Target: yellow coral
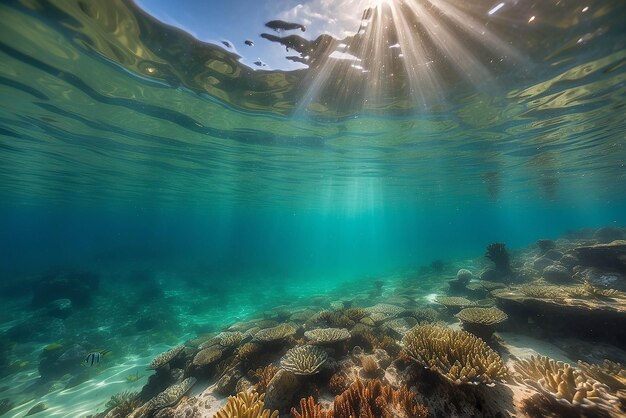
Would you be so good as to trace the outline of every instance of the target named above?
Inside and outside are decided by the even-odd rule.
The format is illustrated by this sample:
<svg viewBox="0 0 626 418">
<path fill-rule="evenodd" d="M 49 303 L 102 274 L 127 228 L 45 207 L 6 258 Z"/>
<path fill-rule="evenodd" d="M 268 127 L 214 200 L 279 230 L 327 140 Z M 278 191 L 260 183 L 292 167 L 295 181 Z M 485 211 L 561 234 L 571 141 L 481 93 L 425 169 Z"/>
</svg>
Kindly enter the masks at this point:
<svg viewBox="0 0 626 418">
<path fill-rule="evenodd" d="M 250 393 L 246 392 L 241 392 L 234 396 L 229 396 L 226 405 L 216 413 L 215 418 L 277 418 L 280 412 L 276 411 L 272 412 L 264 408 L 264 395 L 259 395 L 255 392 Z"/>
<path fill-rule="evenodd" d="M 456 384 L 471 383 L 483 383 L 490 384 L 497 380 L 503 380 L 507 375 L 507 370 L 500 356 L 481 339 L 467 332 L 454 330 L 438 325 L 423 324 L 415 327 L 406 333 L 402 340 L 403 349 L 414 360 L 423 366 L 428 367 L 438 372 L 448 379 Z"/>
</svg>

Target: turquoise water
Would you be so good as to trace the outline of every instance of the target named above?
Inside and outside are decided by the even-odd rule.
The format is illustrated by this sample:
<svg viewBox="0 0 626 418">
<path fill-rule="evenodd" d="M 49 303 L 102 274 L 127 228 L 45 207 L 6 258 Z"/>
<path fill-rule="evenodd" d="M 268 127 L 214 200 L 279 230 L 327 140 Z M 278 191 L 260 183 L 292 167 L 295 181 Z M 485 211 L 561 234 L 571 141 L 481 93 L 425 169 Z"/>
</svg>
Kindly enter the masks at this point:
<svg viewBox="0 0 626 418">
<path fill-rule="evenodd" d="M 500 241 L 516 252 L 541 239 L 557 239 L 576 229 L 626 226 L 626 63 L 625 6 L 621 1 L 571 2 L 561 5 L 507 3 L 501 14 L 488 12 L 494 5 L 477 1 L 441 9 L 437 15 L 449 30 L 434 36 L 427 21 L 417 30 L 403 5 L 394 32 L 376 31 L 375 18 L 359 39 L 353 26 L 350 35 L 316 38 L 325 29 L 314 20 L 307 32 L 294 32 L 313 43 L 287 51 L 259 33 L 287 36 L 262 26 L 280 13 L 267 5 L 243 19 L 248 28 L 217 26 L 223 38 L 186 27 L 170 6 L 154 3 L 75 1 L 11 1 L 0 4 L 0 272 L 3 302 L 9 309 L 2 313 L 2 386 L 15 386 L 0 396 L 22 406 L 5 416 L 22 416 L 44 396 L 49 416 L 82 416 L 104 410 L 104 403 L 114 393 L 127 389 L 140 390 L 146 379 L 130 384 L 124 381 L 157 353 L 199 334 L 211 333 L 281 305 L 300 307 L 318 297 L 343 298 L 383 277 L 397 291 L 408 277 L 424 283 L 420 301 L 439 289 L 460 267 L 483 268 L 485 246 Z M 58 271 L 86 271 L 98 277 L 98 284 L 71 301 L 78 312 L 62 320 L 62 331 L 43 331 L 51 325 L 33 322 L 32 288 Z M 104 368 L 90 372 L 79 385 L 59 391 L 68 380 L 39 382 L 40 352 L 50 344 L 69 345 L 87 341 L 89 347 L 111 349 L 115 354 Z M 230 8 L 214 7 L 206 18 L 206 26 L 231 19 Z M 340 43 L 348 43 L 353 61 L 327 58 Z M 403 62 L 389 47 L 397 41 L 404 52 Z M 343 11 L 358 23 L 364 9 Z M 242 46 L 246 38 L 254 38 L 254 53 Z M 417 32 L 424 44 L 406 41 Z M 283 57 L 298 55 L 307 65 Z"/>
</svg>

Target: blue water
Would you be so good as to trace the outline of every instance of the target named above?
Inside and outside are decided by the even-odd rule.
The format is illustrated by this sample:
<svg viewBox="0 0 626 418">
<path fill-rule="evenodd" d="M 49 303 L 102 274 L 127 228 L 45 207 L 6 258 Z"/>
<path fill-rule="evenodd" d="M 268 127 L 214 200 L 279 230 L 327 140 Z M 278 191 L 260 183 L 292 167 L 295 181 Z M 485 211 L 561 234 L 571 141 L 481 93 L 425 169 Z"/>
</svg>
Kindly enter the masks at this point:
<svg viewBox="0 0 626 418">
<path fill-rule="evenodd" d="M 125 389 L 140 390 L 147 380 L 125 381 L 159 353 L 193 338 L 222 331 L 237 322 L 281 316 L 275 312 L 330 309 L 336 302 L 357 298 L 366 307 L 409 293 L 416 306 L 430 306 L 459 268 L 470 268 L 477 276 L 490 266 L 484 255 L 489 243 L 505 242 L 518 268 L 531 269 L 537 239 L 552 239 L 568 250 L 581 243 L 567 235 L 573 231 L 593 243 L 597 227 L 626 227 L 626 39 L 623 2 L 504 2 L 501 12 L 484 0 L 456 4 L 435 0 L 440 12 L 432 22 L 413 10 L 424 2 L 392 2 L 403 19 L 377 11 L 368 23 L 360 18 L 368 4 L 340 1 L 323 7 L 313 0 L 304 8 L 242 2 L 220 6 L 190 1 L 181 6 L 157 1 L 10 1 L 0 4 L 0 303 L 7 307 L 0 315 L 0 401 L 11 400 L 8 416 L 23 416 L 42 398 L 50 417 L 75 417 L 103 411 L 110 396 Z M 38 287 L 73 277 L 97 277 L 95 287 L 68 280 L 79 295 L 68 317 L 49 319 L 35 302 Z M 114 354 L 102 368 L 86 371 L 64 363 L 52 378 L 42 371 L 48 355 L 55 356 L 78 345 L 81 350 L 109 348 Z M 271 31 L 263 22 L 288 17 L 308 22 L 307 31 Z M 55 299 L 72 293 L 66 288 Z M 381 279 L 385 288 L 373 291 Z"/>
</svg>

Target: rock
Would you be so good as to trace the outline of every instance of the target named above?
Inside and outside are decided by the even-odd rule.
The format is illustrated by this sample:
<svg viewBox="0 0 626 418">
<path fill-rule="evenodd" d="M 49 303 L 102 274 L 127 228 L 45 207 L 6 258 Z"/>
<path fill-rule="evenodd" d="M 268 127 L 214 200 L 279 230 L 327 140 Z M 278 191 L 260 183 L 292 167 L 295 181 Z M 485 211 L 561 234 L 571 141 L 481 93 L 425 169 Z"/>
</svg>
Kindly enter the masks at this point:
<svg viewBox="0 0 626 418">
<path fill-rule="evenodd" d="M 267 387 L 264 402 L 264 409 L 267 409 L 271 411 L 278 410 L 282 413 L 287 413 L 291 407 L 293 398 L 300 386 L 299 381 L 295 374 L 287 370 L 281 369 L 273 377 Z"/>
<path fill-rule="evenodd" d="M 220 394 L 225 396 L 233 392 L 237 384 L 238 380 L 242 378 L 244 373 L 240 370 L 239 363 L 227 369 L 222 375 L 221 375 L 216 383 L 215 391 Z"/>
<path fill-rule="evenodd" d="M 545 268 L 542 273 L 542 277 L 548 281 L 553 282 L 565 282 L 571 280 L 571 275 L 569 271 L 566 267 L 559 263 L 554 264 L 550 265 Z"/>
<path fill-rule="evenodd" d="M 470 270 L 466 269 L 459 269 L 456 275 L 456 280 L 465 284 L 466 285 L 470 282 L 473 277 L 473 273 Z"/>
<path fill-rule="evenodd" d="M 556 247 L 556 243 L 552 240 L 546 239 L 541 239 L 537 241 L 537 245 L 539 249 L 539 253 L 542 255 L 546 253 L 548 251 L 555 248 Z"/>
<path fill-rule="evenodd" d="M 561 257 L 560 262 L 562 264 L 568 268 L 572 270 L 574 266 L 578 265 L 580 261 L 577 257 L 572 254 L 566 254 Z"/>
<path fill-rule="evenodd" d="M 560 259 L 563 255 L 563 253 L 555 249 L 550 249 L 552 250 L 548 250 L 543 256 L 543 257 L 556 261 Z"/>
<path fill-rule="evenodd" d="M 55 318 L 64 319 L 70 316 L 72 312 L 72 303 L 70 299 L 64 298 L 66 299 L 58 299 L 51 302 L 47 304 L 44 308 L 44 312 L 48 315 Z"/>
<path fill-rule="evenodd" d="M 619 272 L 626 272 L 626 240 L 620 240 L 618 241 L 614 241 L 608 244 L 600 244 L 589 246 L 582 246 L 574 249 L 574 251 L 579 260 L 582 265 L 592 267 L 597 267 L 609 270 L 613 269 Z"/>
<path fill-rule="evenodd" d="M 533 262 L 533 268 L 538 271 L 543 271 L 545 268 L 553 263 L 553 260 L 543 256 L 536 258 Z"/>
<path fill-rule="evenodd" d="M 500 280 L 500 275 L 495 269 L 489 268 L 488 268 L 481 273 L 480 279 L 484 281 L 496 281 Z"/>
<path fill-rule="evenodd" d="M 610 243 L 617 240 L 624 240 L 625 236 L 623 231 L 619 228 L 613 227 L 604 227 L 599 229 L 594 233 L 594 237 L 599 243 L 603 244 Z"/>
<path fill-rule="evenodd" d="M 75 307 L 85 307 L 91 304 L 93 293 L 97 290 L 99 283 L 99 278 L 96 274 L 82 271 L 60 270 L 49 272 L 33 285 L 32 306 L 36 308 L 42 307 L 51 302 L 58 299 L 70 299 Z"/>
</svg>

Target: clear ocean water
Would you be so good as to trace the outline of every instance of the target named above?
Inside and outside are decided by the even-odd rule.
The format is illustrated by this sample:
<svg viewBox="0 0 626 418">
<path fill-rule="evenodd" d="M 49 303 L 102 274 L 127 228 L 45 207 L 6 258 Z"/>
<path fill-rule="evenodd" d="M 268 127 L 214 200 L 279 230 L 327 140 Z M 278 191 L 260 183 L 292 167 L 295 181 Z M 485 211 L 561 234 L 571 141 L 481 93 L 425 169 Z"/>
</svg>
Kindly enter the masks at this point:
<svg viewBox="0 0 626 418">
<path fill-rule="evenodd" d="M 34 416 L 83 417 L 103 411 L 111 395 L 126 390 L 140 391 L 151 373 L 144 368 L 156 354 L 201 335 L 222 332 L 234 323 L 264 316 L 273 319 L 278 305 L 293 312 L 318 301 L 322 310 L 384 280 L 383 297 L 394 295 L 408 280 L 421 289 L 412 299 L 427 304 L 462 267 L 478 276 L 488 263 L 484 249 L 493 242 L 503 242 L 517 260 L 540 239 L 560 240 L 576 231 L 626 227 L 626 4 L 622 1 L 471 1 L 430 0 L 262 2 L 166 1 L 21 0 L 0 3 L 0 300 L 4 307 L 0 312 L 0 415 L 21 417 L 42 401 L 46 409 Z M 64 353 L 78 345 L 77 360 L 47 371 L 46 352 Z M 97 369 L 81 367 L 81 359 L 92 350 L 111 350 Z M 69 313 L 47 316 L 52 301 L 71 300 Z M 296 28 L 265 26 L 271 20 L 297 23 Z"/>
</svg>

